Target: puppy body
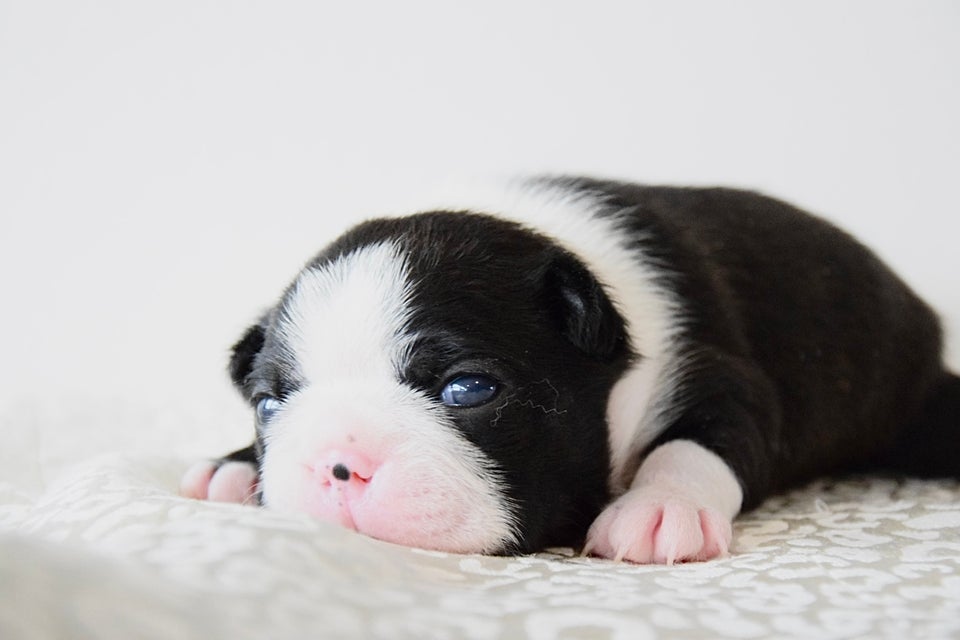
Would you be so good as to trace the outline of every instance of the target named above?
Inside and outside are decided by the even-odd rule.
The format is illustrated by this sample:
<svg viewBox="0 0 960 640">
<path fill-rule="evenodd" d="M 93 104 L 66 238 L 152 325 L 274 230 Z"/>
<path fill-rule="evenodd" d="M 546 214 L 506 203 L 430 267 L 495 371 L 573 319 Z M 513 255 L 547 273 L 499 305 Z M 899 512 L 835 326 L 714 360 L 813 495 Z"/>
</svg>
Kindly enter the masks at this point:
<svg viewBox="0 0 960 640">
<path fill-rule="evenodd" d="M 866 249 L 832 226 L 776 200 L 737 190 L 650 187 L 577 178 L 529 180 L 488 201 L 450 203 L 417 215 L 367 222 L 351 230 L 315 257 L 273 307 L 234 348 L 232 379 L 258 411 L 256 443 L 228 458 L 245 464 L 200 466 L 184 479 L 185 495 L 241 500 L 257 487 L 267 507 L 304 511 L 379 538 L 415 546 L 467 552 L 508 553 L 584 543 L 592 554 L 641 562 L 705 559 L 726 553 L 732 517 L 776 491 L 824 473 L 879 467 L 928 475 L 957 475 L 960 470 L 950 455 L 960 433 L 960 381 L 941 367 L 939 326 L 933 313 Z"/>
</svg>

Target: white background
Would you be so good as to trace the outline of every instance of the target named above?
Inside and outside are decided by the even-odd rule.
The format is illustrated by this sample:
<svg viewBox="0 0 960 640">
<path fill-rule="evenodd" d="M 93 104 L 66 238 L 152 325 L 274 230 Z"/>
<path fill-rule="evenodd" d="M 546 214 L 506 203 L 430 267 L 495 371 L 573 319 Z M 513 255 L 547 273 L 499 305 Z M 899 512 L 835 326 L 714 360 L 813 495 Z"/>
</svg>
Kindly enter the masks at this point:
<svg viewBox="0 0 960 640">
<path fill-rule="evenodd" d="M 0 0 L 0 290 L 3 299 L 0 399 L 36 395 L 169 403 L 198 396 L 233 404 L 224 369 L 229 345 L 316 249 L 342 228 L 418 187 L 452 179 L 548 170 L 595 174 L 653 182 L 757 187 L 835 220 L 870 244 L 945 315 L 952 335 L 960 333 L 957 240 L 960 230 L 960 2 L 541 2 L 309 2 L 171 1 L 59 2 Z"/>
</svg>

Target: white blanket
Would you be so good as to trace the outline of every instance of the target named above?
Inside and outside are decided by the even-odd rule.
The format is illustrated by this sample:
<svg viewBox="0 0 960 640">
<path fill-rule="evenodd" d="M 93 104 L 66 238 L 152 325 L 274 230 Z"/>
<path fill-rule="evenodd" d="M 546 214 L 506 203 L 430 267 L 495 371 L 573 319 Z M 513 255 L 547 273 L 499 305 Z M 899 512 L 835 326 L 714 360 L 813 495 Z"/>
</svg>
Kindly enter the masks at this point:
<svg viewBox="0 0 960 640">
<path fill-rule="evenodd" d="M 960 636 L 960 483 L 873 478 L 820 482 L 774 500 L 737 520 L 731 557 L 717 561 L 668 567 L 644 567 L 576 557 L 570 549 L 514 558 L 453 555 L 398 547 L 313 521 L 247 506 L 198 502 L 179 498 L 174 490 L 195 449 L 211 447 L 207 440 L 229 439 L 212 409 L 171 415 L 134 404 L 111 408 L 111 416 L 96 416 L 103 404 L 90 405 L 88 412 L 20 404 L 2 407 L 0 425 L 15 444 L 0 454 L 0 638 L 256 638 L 279 637 L 358 638 L 651 638 L 656 637 L 943 638 Z M 92 456 L 106 442 L 121 443 L 122 452 Z M 67 464 L 79 454 L 83 464 Z"/>
</svg>

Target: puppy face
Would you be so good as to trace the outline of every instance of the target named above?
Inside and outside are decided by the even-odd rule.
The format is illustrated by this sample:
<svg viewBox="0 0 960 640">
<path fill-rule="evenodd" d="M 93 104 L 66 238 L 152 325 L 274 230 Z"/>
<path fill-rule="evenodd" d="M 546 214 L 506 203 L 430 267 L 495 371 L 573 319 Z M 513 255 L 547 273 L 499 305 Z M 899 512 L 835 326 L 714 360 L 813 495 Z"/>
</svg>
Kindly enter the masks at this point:
<svg viewBox="0 0 960 640">
<path fill-rule="evenodd" d="M 272 508 L 305 512 L 381 539 L 410 546 L 462 552 L 521 552 L 558 544 L 576 544 L 608 498 L 609 453 L 605 413 L 610 389 L 631 362 L 624 325 L 599 284 L 581 263 L 548 240 L 511 223 L 479 214 L 437 212 L 361 224 L 320 253 L 300 274 L 273 309 L 236 344 L 231 365 L 232 378 L 256 411 L 263 503 Z"/>
</svg>

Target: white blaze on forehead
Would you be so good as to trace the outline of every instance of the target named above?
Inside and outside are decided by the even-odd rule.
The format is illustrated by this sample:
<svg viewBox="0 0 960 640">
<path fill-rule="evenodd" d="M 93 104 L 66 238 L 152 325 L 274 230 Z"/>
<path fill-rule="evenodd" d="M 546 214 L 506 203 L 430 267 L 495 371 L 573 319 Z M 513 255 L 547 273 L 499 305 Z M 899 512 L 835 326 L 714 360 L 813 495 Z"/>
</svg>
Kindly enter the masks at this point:
<svg viewBox="0 0 960 640">
<path fill-rule="evenodd" d="M 410 286 L 405 263 L 396 246 L 389 242 L 362 247 L 321 267 L 304 269 L 284 305 L 280 319 L 280 332 L 294 356 L 306 383 L 361 375 L 365 377 L 394 378 L 404 365 L 409 339 L 404 332 L 409 312 Z"/>
</svg>

